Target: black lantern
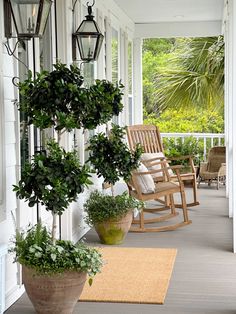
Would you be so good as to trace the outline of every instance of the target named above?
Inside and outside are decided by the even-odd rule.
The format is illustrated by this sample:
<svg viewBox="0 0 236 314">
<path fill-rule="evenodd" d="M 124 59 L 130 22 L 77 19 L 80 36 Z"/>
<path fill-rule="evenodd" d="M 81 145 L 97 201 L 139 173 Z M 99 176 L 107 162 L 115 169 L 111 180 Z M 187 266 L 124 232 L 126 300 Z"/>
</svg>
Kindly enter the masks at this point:
<svg viewBox="0 0 236 314">
<path fill-rule="evenodd" d="M 4 0 L 4 10 L 5 36 L 8 38 L 12 37 L 12 28 L 11 21 L 13 20 L 15 28 L 17 33 L 17 37 L 21 39 L 29 39 L 33 37 L 40 37 L 43 35 L 47 20 L 49 15 L 52 2 L 51 0 Z"/>
<path fill-rule="evenodd" d="M 73 58 L 75 61 L 76 57 L 76 52 L 75 54 L 76 45 L 75 41 L 77 41 L 81 58 L 81 60 L 89 62 L 92 61 L 97 60 L 100 51 L 104 36 L 101 33 L 97 24 L 94 20 L 94 16 L 92 14 L 92 6 L 88 6 L 88 15 L 86 16 L 86 20 L 83 20 L 75 33 L 73 33 Z"/>
</svg>

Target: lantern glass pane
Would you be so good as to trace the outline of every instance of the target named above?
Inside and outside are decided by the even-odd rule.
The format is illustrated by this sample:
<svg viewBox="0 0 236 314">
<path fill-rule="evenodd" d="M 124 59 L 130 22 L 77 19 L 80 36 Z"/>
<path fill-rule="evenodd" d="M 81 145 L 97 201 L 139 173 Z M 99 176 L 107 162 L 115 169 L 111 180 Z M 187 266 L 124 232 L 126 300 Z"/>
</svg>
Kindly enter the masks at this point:
<svg viewBox="0 0 236 314">
<path fill-rule="evenodd" d="M 98 57 L 101 49 L 102 44 L 104 37 L 101 33 L 98 37 L 97 43 L 97 47 L 94 58 L 95 58 L 96 61 Z"/>
<path fill-rule="evenodd" d="M 16 27 L 18 35 L 27 35 L 34 34 L 36 29 L 38 12 L 39 6 L 39 0 L 11 0 L 11 4 L 14 16 L 15 27 Z"/>
<path fill-rule="evenodd" d="M 95 23 L 93 22 L 95 21 L 84 20 L 81 24 L 78 30 L 78 32 L 88 32 L 97 33 L 98 31 Z"/>
<path fill-rule="evenodd" d="M 50 12 L 51 2 L 50 0 L 44 0 L 42 12 L 40 25 L 39 30 L 39 36 L 42 36 L 44 32 L 48 17 Z"/>
<path fill-rule="evenodd" d="M 97 36 L 93 35 L 82 35 L 78 36 L 78 42 L 81 54 L 81 59 L 89 60 L 93 60 L 94 59 L 95 47 L 96 49 Z"/>
</svg>

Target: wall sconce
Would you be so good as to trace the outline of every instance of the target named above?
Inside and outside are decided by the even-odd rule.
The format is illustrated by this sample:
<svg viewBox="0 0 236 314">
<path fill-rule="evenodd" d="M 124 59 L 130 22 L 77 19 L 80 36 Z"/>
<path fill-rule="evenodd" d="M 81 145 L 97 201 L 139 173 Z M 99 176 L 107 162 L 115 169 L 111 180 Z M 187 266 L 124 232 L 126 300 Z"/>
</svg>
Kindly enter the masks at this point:
<svg viewBox="0 0 236 314">
<path fill-rule="evenodd" d="M 92 14 L 92 7 L 95 3 L 94 0 L 92 6 L 88 5 L 88 1 L 87 3 L 88 11 L 88 15 L 86 15 L 86 19 L 82 21 L 79 27 L 76 32 L 72 34 L 72 55 L 74 62 L 76 59 L 76 42 L 77 42 L 82 62 L 83 61 L 88 62 L 97 60 L 100 51 L 104 36 L 101 33 L 97 24 L 94 20 L 94 16 Z"/>
<path fill-rule="evenodd" d="M 43 35 L 47 20 L 49 15 L 52 2 L 51 0 L 4 0 L 4 14 L 5 36 L 9 38 L 13 37 L 12 32 L 12 19 L 14 24 L 17 34 L 18 39 L 28 40 L 34 37 L 40 37 Z"/>
</svg>

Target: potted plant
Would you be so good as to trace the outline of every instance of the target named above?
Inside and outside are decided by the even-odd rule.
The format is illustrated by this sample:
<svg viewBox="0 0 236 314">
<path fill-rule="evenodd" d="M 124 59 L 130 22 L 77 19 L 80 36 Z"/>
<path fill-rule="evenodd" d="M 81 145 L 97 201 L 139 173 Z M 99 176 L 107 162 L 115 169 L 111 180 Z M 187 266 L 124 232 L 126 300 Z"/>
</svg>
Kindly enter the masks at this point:
<svg viewBox="0 0 236 314">
<path fill-rule="evenodd" d="M 89 177 L 89 168 L 86 166 L 81 166 L 75 152 L 67 152 L 58 145 L 54 140 L 49 140 L 47 147 L 47 151 L 35 154 L 31 163 L 27 163 L 22 172 L 21 180 L 14 187 L 17 197 L 28 202 L 29 208 L 38 203 L 45 205 L 45 208 L 51 212 L 53 216 L 52 223 L 52 233 L 48 232 L 46 228 L 42 226 L 40 222 L 35 226 L 28 229 L 26 233 L 17 232 L 12 250 L 16 255 L 16 260 L 22 264 L 23 268 L 23 281 L 29 297 L 38 313 L 72 313 L 74 307 L 79 297 L 86 279 L 87 272 L 90 276 L 95 275 L 100 270 L 102 263 L 101 256 L 95 249 L 87 247 L 83 244 L 74 244 L 70 241 L 56 240 L 57 217 L 63 213 L 71 202 L 76 200 L 78 194 L 82 192 L 85 186 L 91 184 Z"/>
<path fill-rule="evenodd" d="M 85 203 L 84 208 L 88 215 L 87 220 L 89 224 L 94 226 L 102 243 L 109 244 L 118 244 L 122 243 L 130 227 L 132 220 L 132 210 L 135 208 L 141 208 L 142 204 L 130 196 L 126 193 L 114 196 L 114 184 L 122 178 L 127 182 L 128 182 L 131 176 L 131 171 L 137 168 L 142 151 L 141 147 L 138 146 L 134 152 L 131 152 L 126 144 L 123 140 L 125 132 L 123 128 L 113 124 L 108 136 L 104 133 L 99 133 L 91 138 L 88 149 L 90 154 L 88 160 L 94 167 L 99 177 L 103 176 L 105 183 L 111 184 L 111 195 L 102 194 L 97 191 L 93 192 Z"/>
<path fill-rule="evenodd" d="M 17 233 L 15 242 L 15 246 L 12 250 L 16 253 L 16 258 L 23 266 L 23 280 L 28 294 L 38 313 L 72 313 L 74 304 L 78 300 L 82 285 L 78 280 L 77 274 L 81 275 L 84 283 L 85 273 L 93 275 L 100 270 L 102 262 L 100 254 L 95 250 L 80 244 L 78 246 L 68 241 L 57 240 L 57 217 L 63 213 L 71 202 L 76 200 L 78 194 L 82 192 L 85 186 L 91 184 L 88 166 L 80 166 L 75 152 L 67 152 L 59 146 L 62 133 L 77 128 L 94 129 L 97 125 L 108 122 L 113 115 L 118 115 L 123 107 L 121 102 L 122 96 L 122 84 L 113 84 L 105 80 L 97 81 L 87 89 L 83 87 L 83 79 L 78 68 L 72 65 L 69 67 L 59 62 L 54 65 L 54 70 L 50 72 L 44 71 L 37 73 L 35 78 L 30 71 L 25 81 L 19 83 L 20 102 L 17 104 L 20 111 L 25 113 L 28 118 L 28 124 L 32 124 L 42 130 L 47 128 L 54 127 L 58 134 L 57 139 L 58 143 L 52 140 L 48 143 L 46 151 L 42 151 L 34 155 L 31 163 L 27 163 L 23 169 L 21 179 L 14 189 L 18 198 L 23 199 L 28 202 L 29 207 L 39 204 L 44 205 L 46 209 L 52 212 L 53 218 L 52 229 L 50 233 L 40 224 L 28 230 L 25 234 Z M 79 288 L 74 287 L 78 283 Z"/>
<path fill-rule="evenodd" d="M 132 209 L 137 208 L 137 209 L 141 208 L 141 203 L 132 197 L 130 197 L 126 191 L 120 195 L 113 195 L 113 196 L 105 194 L 96 190 L 90 194 L 89 198 L 84 205 L 85 211 L 87 214 L 86 222 L 90 225 L 95 227 L 96 232 L 97 232 L 100 239 L 101 243 L 108 244 L 120 244 L 123 242 L 132 222 L 132 218 L 133 214 Z"/>
</svg>

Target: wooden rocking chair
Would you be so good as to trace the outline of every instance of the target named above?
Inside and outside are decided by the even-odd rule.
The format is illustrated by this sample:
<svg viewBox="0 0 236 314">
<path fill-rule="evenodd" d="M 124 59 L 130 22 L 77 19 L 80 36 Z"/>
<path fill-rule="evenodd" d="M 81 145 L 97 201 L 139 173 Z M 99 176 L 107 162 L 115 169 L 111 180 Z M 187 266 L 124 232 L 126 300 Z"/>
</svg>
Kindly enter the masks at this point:
<svg viewBox="0 0 236 314">
<path fill-rule="evenodd" d="M 162 153 L 164 157 L 164 149 L 162 143 L 160 132 L 157 126 L 151 125 L 135 125 L 127 127 L 127 134 L 129 145 L 131 150 L 134 150 L 137 144 L 141 144 L 141 145 L 145 153 Z M 187 181 L 191 184 L 193 193 L 193 200 L 191 203 L 187 203 L 188 207 L 199 205 L 199 201 L 197 199 L 197 189 L 196 174 L 192 156 L 187 156 L 182 156 L 170 158 L 167 159 L 171 161 L 176 160 L 188 160 L 191 170 L 189 173 L 181 173 L 180 175 L 183 182 Z M 171 178 L 172 182 L 177 180 L 177 175 L 173 174 L 172 173 Z M 175 207 L 181 207 L 181 204 L 176 204 Z M 160 177 L 159 180 L 160 182 Z"/>
<path fill-rule="evenodd" d="M 154 164 L 161 164 L 162 168 L 158 170 L 144 171 L 135 171 L 132 173 L 132 177 L 128 185 L 131 195 L 137 199 L 144 202 L 149 201 L 155 201 L 161 197 L 164 197 L 168 199 L 168 204 L 166 203 L 164 207 L 146 208 L 145 206 L 138 215 L 138 218 L 134 218 L 132 224 L 137 226 L 131 226 L 130 231 L 135 232 L 156 232 L 174 230 L 180 227 L 190 224 L 191 220 L 188 219 L 188 215 L 185 195 L 184 186 L 179 173 L 179 165 L 170 168 L 175 169 L 177 178 L 177 182 L 171 181 L 168 171 L 170 167 L 166 167 L 166 161 L 161 161 Z M 150 224 L 153 223 L 162 222 L 167 220 L 178 215 L 175 208 L 173 194 L 180 193 L 182 202 L 181 203 L 183 214 L 183 221 L 172 224 L 165 225 L 158 227 L 150 227 Z M 143 176 L 150 176 L 153 181 L 151 174 L 152 175 L 162 171 L 164 179 L 162 182 L 158 182 L 155 186 L 154 181 L 153 184 L 155 188 L 153 192 L 149 193 L 144 193 L 141 184 L 139 183 L 143 181 Z M 155 218 L 146 217 L 146 213 L 155 215 Z M 163 210 L 168 210 L 170 211 L 166 214 L 159 214 Z"/>
</svg>

